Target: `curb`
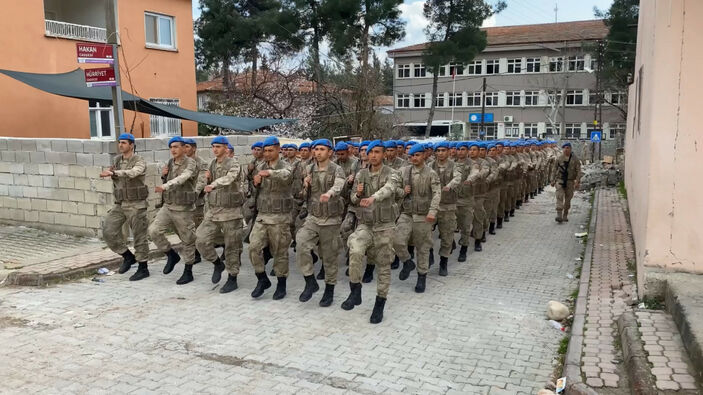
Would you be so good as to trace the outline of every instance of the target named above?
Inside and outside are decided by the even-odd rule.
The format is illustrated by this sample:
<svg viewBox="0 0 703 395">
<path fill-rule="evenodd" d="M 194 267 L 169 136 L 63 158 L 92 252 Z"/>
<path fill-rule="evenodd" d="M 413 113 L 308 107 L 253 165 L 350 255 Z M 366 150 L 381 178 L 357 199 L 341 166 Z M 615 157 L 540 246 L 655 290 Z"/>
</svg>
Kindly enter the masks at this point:
<svg viewBox="0 0 703 395">
<path fill-rule="evenodd" d="M 618 333 L 620 337 L 624 359 L 624 363 L 630 384 L 631 393 L 638 395 L 654 395 L 658 393 L 656 389 L 655 381 L 644 349 L 642 343 L 635 314 L 632 310 L 622 314 L 617 321 Z"/>
<path fill-rule="evenodd" d="M 591 265 L 598 211 L 599 193 L 600 189 L 596 189 L 594 199 L 588 231 L 588 236 L 579 284 L 579 293 L 575 305 L 574 317 L 571 330 L 571 334 L 565 358 L 564 369 L 564 375 L 567 379 L 567 383 L 566 394 L 593 395 L 598 393 L 583 383 L 581 371 L 581 359 L 584 336 L 584 329 L 586 316 L 590 278 Z"/>
<path fill-rule="evenodd" d="M 701 383 L 703 380 L 703 347 L 701 343 L 703 340 L 697 337 L 690 320 L 693 316 L 697 316 L 695 312 L 690 311 L 690 306 L 695 306 L 695 302 L 686 300 L 682 301 L 680 296 L 676 289 L 676 285 L 674 281 L 666 281 L 665 300 L 666 310 L 671 314 L 678 328 L 679 332 L 692 365 L 696 372 L 695 378 Z M 688 312 L 686 305 L 689 306 Z"/>
</svg>

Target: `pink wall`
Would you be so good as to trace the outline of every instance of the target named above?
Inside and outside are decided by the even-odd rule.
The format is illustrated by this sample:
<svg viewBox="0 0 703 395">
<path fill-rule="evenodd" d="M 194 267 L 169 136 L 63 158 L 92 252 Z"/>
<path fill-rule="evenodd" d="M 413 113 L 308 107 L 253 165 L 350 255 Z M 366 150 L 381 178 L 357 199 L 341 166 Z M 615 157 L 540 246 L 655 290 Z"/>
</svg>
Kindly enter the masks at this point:
<svg viewBox="0 0 703 395">
<path fill-rule="evenodd" d="M 654 267 L 675 271 L 703 273 L 703 174 L 703 123 L 700 119 L 700 93 L 703 89 L 703 26 L 703 2 L 695 0 L 677 0 L 667 1 L 641 0 L 637 52 L 634 82 L 631 86 L 626 137 L 626 166 L 625 177 L 638 266 L 638 284 L 644 284 L 645 267 Z"/>
</svg>

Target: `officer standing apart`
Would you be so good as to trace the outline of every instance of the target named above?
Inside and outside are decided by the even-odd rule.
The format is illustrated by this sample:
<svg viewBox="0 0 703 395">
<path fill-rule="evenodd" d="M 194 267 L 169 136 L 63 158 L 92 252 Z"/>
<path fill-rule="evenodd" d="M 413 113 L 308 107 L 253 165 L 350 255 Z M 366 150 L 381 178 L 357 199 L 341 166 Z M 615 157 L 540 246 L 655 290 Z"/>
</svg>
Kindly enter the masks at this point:
<svg viewBox="0 0 703 395">
<path fill-rule="evenodd" d="M 384 150 L 383 143 L 379 140 L 374 140 L 367 148 L 367 155 L 370 167 L 359 171 L 355 180 L 351 196 L 351 203 L 359 206 L 357 211 L 358 223 L 356 230 L 349 236 L 348 245 L 350 253 L 350 294 L 341 307 L 345 310 L 350 310 L 361 303 L 361 287 L 363 259 L 367 255 L 369 261 L 373 262 L 378 266 L 377 295 L 373 311 L 370 319 L 370 323 L 381 323 L 383 316 L 383 312 L 390 284 L 391 270 L 390 265 L 394 258 L 393 241 L 393 234 L 397 215 L 394 203 L 395 191 L 401 184 L 398 173 L 388 166 L 383 164 L 384 156 Z"/>
<path fill-rule="evenodd" d="M 167 262 L 163 270 L 163 274 L 169 274 L 181 259 L 179 255 L 172 247 L 166 236 L 167 231 L 173 227 L 182 242 L 185 266 L 182 276 L 176 282 L 180 285 L 193 281 L 192 266 L 194 261 L 195 243 L 195 227 L 193 219 L 194 204 L 197 196 L 195 189 L 198 175 L 196 162 L 185 155 L 184 142 L 180 135 L 169 139 L 168 145 L 172 156 L 167 165 L 168 171 L 164 185 L 155 187 L 155 192 L 162 193 L 163 203 L 149 229 L 149 236 L 159 250 L 167 254 Z"/>
<path fill-rule="evenodd" d="M 219 283 L 222 271 L 226 268 L 228 273 L 228 280 L 219 292 L 227 293 L 238 289 L 237 280 L 241 262 L 241 255 L 243 247 L 242 205 L 244 201 L 244 196 L 240 188 L 242 173 L 239 163 L 236 159 L 227 156 L 227 138 L 223 136 L 218 136 L 213 139 L 211 144 L 213 153 L 215 157 L 208 166 L 207 178 L 210 183 L 204 187 L 209 207 L 201 224 L 196 231 L 196 244 L 206 260 L 213 262 L 214 266 L 212 277 L 212 283 Z M 221 261 L 215 250 L 215 240 L 220 231 L 224 236 L 224 252 L 226 264 Z"/>
<path fill-rule="evenodd" d="M 557 215 L 555 219 L 558 223 L 568 222 L 568 213 L 574 192 L 578 188 L 582 174 L 581 169 L 581 162 L 572 151 L 571 143 L 567 142 L 562 145 L 562 153 L 556 158 L 552 174 L 556 175 L 552 181 L 551 185 L 556 187 L 556 207 Z"/>
<path fill-rule="evenodd" d="M 253 186 L 256 190 L 256 208 L 258 212 L 250 237 L 249 250 L 250 259 L 254 268 L 258 281 L 256 286 L 251 295 L 254 299 L 259 297 L 272 285 L 265 272 L 265 264 L 263 254 L 264 247 L 268 246 L 274 259 L 274 271 L 278 281 L 273 300 L 280 300 L 286 296 L 286 281 L 288 274 L 288 249 L 291 243 L 290 225 L 292 220 L 291 213 L 294 203 L 291 191 L 291 168 L 279 157 L 281 148 L 279 140 L 273 136 L 268 136 L 263 143 L 263 155 L 264 161 L 257 166 L 253 181 Z"/>
<path fill-rule="evenodd" d="M 124 133 L 118 137 L 118 148 L 121 154 L 116 157 L 111 168 L 100 173 L 100 177 L 111 177 L 113 181 L 113 191 L 115 204 L 108 212 L 103 224 L 103 236 L 109 248 L 114 252 L 123 256 L 123 262 L 118 271 L 121 274 L 127 272 L 133 264 L 138 262 L 138 270 L 128 280 L 137 281 L 149 276 L 147 264 L 149 253 L 147 234 L 148 223 L 147 214 L 147 205 L 148 189 L 145 183 L 146 163 L 144 159 L 134 153 L 135 139 L 132 134 Z M 128 249 L 122 227 L 126 221 L 134 236 L 134 247 L 136 256 Z"/>
<path fill-rule="evenodd" d="M 323 296 L 318 305 L 325 307 L 330 306 L 333 300 L 334 289 L 337 280 L 338 260 L 342 245 L 340 233 L 340 227 L 344 213 L 344 201 L 340 195 L 344 187 L 346 180 L 344 172 L 341 167 L 330 160 L 333 153 L 332 143 L 326 139 L 313 141 L 312 146 L 315 162 L 307 167 L 303 187 L 308 214 L 302 227 L 297 233 L 296 238 L 297 249 L 296 259 L 304 276 L 306 285 L 298 300 L 302 302 L 308 301 L 319 288 L 314 275 L 314 261 L 312 255 L 308 252 L 319 246 L 319 252 L 322 259 L 326 286 Z"/>
</svg>

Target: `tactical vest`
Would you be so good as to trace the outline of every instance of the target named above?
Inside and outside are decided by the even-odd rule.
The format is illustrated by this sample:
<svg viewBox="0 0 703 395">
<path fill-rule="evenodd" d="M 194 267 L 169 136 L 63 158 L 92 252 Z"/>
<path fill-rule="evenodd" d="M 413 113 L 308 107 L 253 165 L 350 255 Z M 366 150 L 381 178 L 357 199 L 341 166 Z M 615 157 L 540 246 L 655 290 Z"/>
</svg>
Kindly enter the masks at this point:
<svg viewBox="0 0 703 395">
<path fill-rule="evenodd" d="M 473 185 L 468 185 L 464 183 L 468 178 L 470 174 L 471 168 L 474 162 L 467 158 L 463 161 L 461 165 L 463 168 L 463 172 L 460 185 L 458 189 L 457 196 L 459 198 L 470 198 L 473 194 Z"/>
<path fill-rule="evenodd" d="M 455 163 L 451 160 L 447 160 L 447 164 L 445 168 L 444 172 L 440 172 L 439 168 L 438 161 L 433 162 L 432 167 L 439 176 L 441 185 L 443 187 L 447 185 L 453 179 L 454 173 Z M 442 190 L 440 204 L 456 204 L 457 198 L 457 193 L 453 190 L 446 191 Z"/>
<path fill-rule="evenodd" d="M 403 199 L 401 209 L 402 213 L 413 215 L 420 215 L 425 216 L 429 213 L 432 197 L 431 183 L 432 183 L 431 173 L 427 171 L 421 171 L 417 180 L 413 179 L 412 172 L 414 166 L 406 166 L 401 169 L 404 182 L 404 186 L 411 185 L 411 193 Z"/>
<path fill-rule="evenodd" d="M 485 178 L 479 180 L 474 184 L 473 189 L 473 193 L 476 195 L 482 195 L 488 193 L 488 184 Z M 483 162 L 480 157 L 475 160 L 479 163 L 481 170 L 485 167 L 491 168 L 484 158 Z"/>
<path fill-rule="evenodd" d="M 238 182 L 232 182 L 230 185 L 220 186 L 210 192 L 207 197 L 209 206 L 213 207 L 232 208 L 241 207 L 244 202 L 244 197 L 242 192 L 240 191 Z M 218 168 L 217 163 L 217 159 L 213 159 L 210 164 L 209 169 L 211 176 L 215 180 L 224 176 L 229 172 L 232 167 L 237 166 L 238 168 L 238 163 L 231 158 L 226 157 Z"/>
<path fill-rule="evenodd" d="M 259 214 L 277 214 L 290 213 L 293 207 L 294 202 L 291 193 L 289 182 L 274 181 L 267 177 L 263 177 L 260 185 L 256 203 Z M 275 168 L 268 169 L 265 162 L 264 167 L 258 170 L 279 170 L 284 169 L 287 165 L 280 158 Z"/>
<path fill-rule="evenodd" d="M 195 188 L 197 181 L 198 174 L 196 170 L 194 174 L 183 183 L 179 185 L 174 186 L 163 192 L 163 198 L 165 203 L 168 204 L 185 206 L 192 205 L 196 200 L 198 195 L 195 191 Z M 173 171 L 174 162 L 171 158 L 168 163 L 168 170 L 169 168 L 167 182 L 178 176 Z M 190 158 L 184 157 L 184 161 L 194 160 Z"/>
<path fill-rule="evenodd" d="M 328 191 L 334 186 L 336 170 L 339 166 L 333 162 L 329 162 L 327 171 L 323 178 L 315 177 L 315 172 L 318 168 L 317 163 L 313 163 L 310 167 L 311 184 L 310 185 L 310 194 L 308 200 L 308 209 L 309 213 L 318 218 L 341 217 L 344 213 L 344 202 L 341 197 L 337 195 L 333 196 L 326 202 L 320 202 L 320 196 Z"/>
<path fill-rule="evenodd" d="M 115 177 L 113 183 L 114 185 L 113 192 L 116 205 L 124 201 L 129 202 L 146 200 L 148 196 L 148 188 L 144 182 L 144 175 L 133 178 L 123 177 Z M 121 169 L 120 166 L 123 160 L 122 155 L 119 155 L 115 160 L 114 165 L 114 169 L 119 170 L 126 170 L 131 168 L 137 160 L 137 156 L 133 155 L 127 162 L 127 169 Z"/>
<path fill-rule="evenodd" d="M 357 207 L 357 216 L 360 223 L 367 225 L 373 225 L 381 223 L 394 223 L 398 217 L 397 208 L 392 197 L 381 201 L 375 201 L 371 207 Z M 363 198 L 369 197 L 378 190 L 372 190 L 370 183 L 370 175 L 368 169 L 362 169 L 359 173 L 359 180 L 364 186 Z M 394 169 L 384 165 L 381 169 L 378 182 L 379 188 L 383 187 L 393 175 Z"/>
</svg>

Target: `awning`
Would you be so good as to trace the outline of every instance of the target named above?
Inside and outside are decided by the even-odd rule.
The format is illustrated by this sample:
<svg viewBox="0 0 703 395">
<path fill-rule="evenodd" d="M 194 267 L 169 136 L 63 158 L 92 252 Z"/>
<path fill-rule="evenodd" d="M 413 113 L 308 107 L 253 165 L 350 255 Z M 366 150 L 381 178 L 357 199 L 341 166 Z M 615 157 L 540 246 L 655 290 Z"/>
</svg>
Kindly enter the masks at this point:
<svg viewBox="0 0 703 395">
<path fill-rule="evenodd" d="M 282 123 L 295 122 L 295 119 L 272 119 L 228 116 L 217 114 L 187 110 L 180 107 L 157 104 L 122 91 L 123 104 L 125 109 L 148 114 L 193 121 L 217 127 L 239 131 L 245 131 L 250 132 L 260 128 Z M 66 97 L 99 102 L 103 105 L 112 105 L 111 87 L 86 87 L 83 69 L 79 68 L 68 73 L 52 74 L 46 74 L 30 73 L 0 69 L 1 73 L 35 88 L 46 92 Z"/>
</svg>

